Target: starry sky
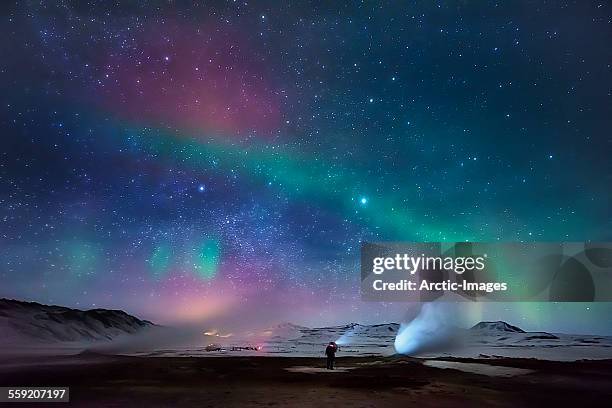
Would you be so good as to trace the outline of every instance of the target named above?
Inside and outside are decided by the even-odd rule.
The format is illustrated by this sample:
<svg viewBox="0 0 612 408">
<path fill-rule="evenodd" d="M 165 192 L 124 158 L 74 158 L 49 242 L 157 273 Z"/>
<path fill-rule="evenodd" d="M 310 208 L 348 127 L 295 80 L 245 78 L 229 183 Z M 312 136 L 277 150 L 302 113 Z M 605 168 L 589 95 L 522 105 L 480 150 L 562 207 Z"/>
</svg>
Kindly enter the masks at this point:
<svg viewBox="0 0 612 408">
<path fill-rule="evenodd" d="M 117 307 L 158 322 L 203 321 L 235 325 L 284 321 L 312 325 L 357 321 L 367 323 L 400 320 L 410 305 L 360 302 L 359 248 L 363 241 L 553 241 L 612 240 L 610 200 L 612 100 L 612 6 L 602 1 L 468 2 L 464 1 L 342 2 L 214 1 L 198 5 L 169 1 L 114 2 L 19 2 L 2 3 L 0 147 L 0 296 L 78 307 Z M 612 304 L 514 304 L 469 305 L 473 318 L 500 319 L 531 329 L 612 333 Z"/>
</svg>

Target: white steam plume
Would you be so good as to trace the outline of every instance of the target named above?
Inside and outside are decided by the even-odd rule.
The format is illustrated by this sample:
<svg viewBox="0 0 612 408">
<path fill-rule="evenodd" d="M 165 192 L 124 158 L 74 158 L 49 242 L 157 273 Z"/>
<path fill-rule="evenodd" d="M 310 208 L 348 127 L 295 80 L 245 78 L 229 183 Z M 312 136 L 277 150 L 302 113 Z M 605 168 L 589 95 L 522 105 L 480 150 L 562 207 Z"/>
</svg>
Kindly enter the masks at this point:
<svg viewBox="0 0 612 408">
<path fill-rule="evenodd" d="M 401 354 L 412 355 L 422 352 L 439 351 L 458 347 L 462 342 L 462 328 L 464 325 L 463 311 L 461 302 L 457 303 L 449 302 L 433 302 L 423 304 L 419 314 L 412 320 L 408 323 L 401 323 L 394 345 L 397 352 Z"/>
</svg>

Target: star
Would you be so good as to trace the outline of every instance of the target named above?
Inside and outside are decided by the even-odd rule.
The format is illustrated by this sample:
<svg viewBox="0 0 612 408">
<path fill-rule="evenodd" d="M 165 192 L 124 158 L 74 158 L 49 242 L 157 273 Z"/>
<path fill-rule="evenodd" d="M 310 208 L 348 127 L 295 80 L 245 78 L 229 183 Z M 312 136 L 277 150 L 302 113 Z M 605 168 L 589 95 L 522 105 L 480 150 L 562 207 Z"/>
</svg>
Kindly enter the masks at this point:
<svg viewBox="0 0 612 408">
<path fill-rule="evenodd" d="M 247 317 L 259 306 L 261 320 L 282 310 L 311 310 L 310 317 L 327 316 L 329 309 L 350 310 L 363 307 L 350 281 L 356 276 L 349 264 L 359 258 L 359 241 L 370 238 L 385 241 L 477 240 L 481 241 L 607 239 L 609 177 L 610 79 L 606 74 L 607 42 L 592 40 L 587 53 L 576 40 L 551 47 L 550 40 L 599 37 L 609 8 L 595 10 L 589 2 L 552 2 L 526 14 L 503 2 L 458 5 L 431 16 L 431 6 L 417 4 L 401 14 L 392 8 L 361 7 L 344 14 L 342 5 L 313 6 L 308 14 L 297 3 L 263 9 L 240 1 L 228 7 L 181 2 L 172 9 L 117 7 L 110 13 L 95 5 L 85 21 L 76 6 L 29 1 L 6 12 L 6 34 L 0 40 L 7 56 L 1 72 L 10 79 L 3 88 L 2 146 L 0 150 L 0 272 L 2 295 L 91 305 L 96 302 L 119 307 L 130 304 L 155 318 L 185 301 L 204 311 L 232 309 Z M 574 200 L 562 189 L 568 173 L 556 168 L 563 160 L 572 171 L 572 184 L 579 185 L 584 199 Z M 386 309 L 371 304 L 373 314 L 353 316 L 365 321 Z M 44 291 L 28 290 L 31 281 L 39 282 Z M 152 292 L 159 303 L 139 300 Z M 227 299 L 211 309 L 216 294 Z M 259 300 L 249 295 L 269 289 Z M 287 282 L 297 291 L 283 294 Z M 569 22 L 555 33 L 559 21 Z M 108 292 L 121 304 L 111 304 Z M 112 270 L 112 279 L 100 279 Z M 58 278 L 70 284 L 54 285 Z"/>
</svg>

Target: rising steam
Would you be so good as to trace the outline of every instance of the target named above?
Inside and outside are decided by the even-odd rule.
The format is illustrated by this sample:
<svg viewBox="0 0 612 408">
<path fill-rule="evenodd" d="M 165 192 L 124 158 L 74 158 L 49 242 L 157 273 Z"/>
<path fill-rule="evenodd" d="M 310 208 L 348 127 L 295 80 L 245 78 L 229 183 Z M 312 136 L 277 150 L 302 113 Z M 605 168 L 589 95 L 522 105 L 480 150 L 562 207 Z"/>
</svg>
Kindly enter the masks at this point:
<svg viewBox="0 0 612 408">
<path fill-rule="evenodd" d="M 401 323 L 394 345 L 397 352 L 401 354 L 413 355 L 421 352 L 446 350 L 457 347 L 462 343 L 462 331 L 459 327 L 463 326 L 462 321 L 462 311 L 460 303 L 434 302 L 430 303 L 425 303 L 416 317 L 408 323 Z"/>
</svg>

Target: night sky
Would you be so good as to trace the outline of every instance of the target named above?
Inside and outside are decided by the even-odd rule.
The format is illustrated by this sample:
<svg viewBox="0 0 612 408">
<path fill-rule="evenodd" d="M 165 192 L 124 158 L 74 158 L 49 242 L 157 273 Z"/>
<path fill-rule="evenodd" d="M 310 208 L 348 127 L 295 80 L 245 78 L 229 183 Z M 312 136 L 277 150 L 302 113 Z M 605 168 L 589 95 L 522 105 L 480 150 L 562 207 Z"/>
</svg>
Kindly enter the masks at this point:
<svg viewBox="0 0 612 408">
<path fill-rule="evenodd" d="M 186 2 L 22 2 L 1 5 L 0 112 L 0 296 L 85 308 L 116 307 L 159 322 L 195 320 L 237 325 L 287 321 L 311 325 L 338 323 L 398 321 L 410 305 L 360 302 L 359 248 L 362 241 L 561 241 L 612 240 L 611 184 L 612 72 L 612 6 L 604 1 L 455 2 L 451 1 L 395 2 L 211 2 L 195 7 Z M 504 319 L 523 328 L 612 333 L 612 304 L 512 304 L 475 305 L 469 309 L 475 319 Z"/>
</svg>

